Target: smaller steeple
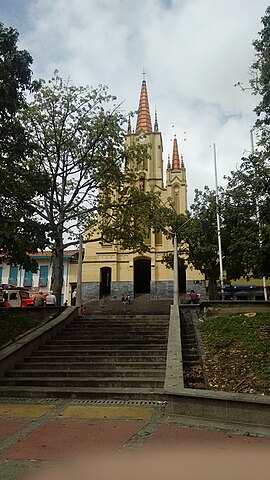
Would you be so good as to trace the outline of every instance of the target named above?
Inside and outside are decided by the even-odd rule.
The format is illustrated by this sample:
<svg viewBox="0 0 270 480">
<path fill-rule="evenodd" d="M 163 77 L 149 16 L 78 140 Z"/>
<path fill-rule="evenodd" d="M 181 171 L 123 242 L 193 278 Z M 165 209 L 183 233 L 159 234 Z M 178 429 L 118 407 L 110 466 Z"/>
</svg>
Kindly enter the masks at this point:
<svg viewBox="0 0 270 480">
<path fill-rule="evenodd" d="M 129 116 L 128 123 L 127 134 L 131 134 L 132 132 L 131 128 L 130 115 Z"/>
<path fill-rule="evenodd" d="M 167 166 L 167 170 L 171 170 L 170 156 L 168 153 L 168 161 Z"/>
<path fill-rule="evenodd" d="M 181 169 L 184 169 L 185 167 L 182 153 L 181 155 Z"/>
<path fill-rule="evenodd" d="M 159 131 L 157 116 L 157 112 L 155 107 L 155 116 L 154 131 L 157 132 Z"/>
<path fill-rule="evenodd" d="M 172 168 L 172 170 L 175 170 L 180 169 L 180 162 L 179 157 L 178 146 L 177 142 L 176 135 L 174 136 L 173 151 Z"/>
</svg>

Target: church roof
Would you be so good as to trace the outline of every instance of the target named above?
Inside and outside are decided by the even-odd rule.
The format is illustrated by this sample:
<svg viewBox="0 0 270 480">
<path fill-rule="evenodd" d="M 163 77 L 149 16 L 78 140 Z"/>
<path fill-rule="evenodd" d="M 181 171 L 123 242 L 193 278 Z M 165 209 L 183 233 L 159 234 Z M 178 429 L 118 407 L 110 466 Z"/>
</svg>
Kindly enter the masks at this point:
<svg viewBox="0 0 270 480">
<path fill-rule="evenodd" d="M 180 169 L 180 162 L 178 149 L 178 145 L 176 137 L 174 138 L 173 147 L 173 151 L 172 166 L 172 170 L 179 169 Z"/>
<path fill-rule="evenodd" d="M 152 126 L 149 106 L 147 90 L 146 81 L 144 80 L 143 79 L 142 84 L 140 98 L 138 112 L 136 128 L 136 134 L 143 130 L 146 133 L 151 133 L 152 131 Z"/>
</svg>

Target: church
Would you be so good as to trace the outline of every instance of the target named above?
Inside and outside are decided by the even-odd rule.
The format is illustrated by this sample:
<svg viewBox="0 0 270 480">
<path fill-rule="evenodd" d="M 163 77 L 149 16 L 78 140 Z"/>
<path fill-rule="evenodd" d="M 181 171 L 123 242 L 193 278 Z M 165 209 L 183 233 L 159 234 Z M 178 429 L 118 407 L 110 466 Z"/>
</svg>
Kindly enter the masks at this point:
<svg viewBox="0 0 270 480">
<path fill-rule="evenodd" d="M 95 299 L 99 299 L 105 296 L 118 300 L 124 292 L 132 298 L 139 294 L 150 294 L 150 299 L 173 299 L 173 271 L 162 262 L 163 254 L 173 251 L 172 239 L 168 239 L 161 233 L 150 232 L 147 240 L 150 250 L 144 254 L 141 254 L 122 250 L 118 245 L 95 242 L 86 244 L 83 264 L 82 287 L 82 303 Z M 142 80 L 136 124 L 134 130 L 129 119 L 125 145 L 131 146 L 138 142 L 142 142 L 149 145 L 149 157 L 140 168 L 138 172 L 139 176 L 140 187 L 146 191 L 158 191 L 164 204 L 170 199 L 177 213 L 185 213 L 187 209 L 187 191 L 186 170 L 182 156 L 179 152 L 177 139 L 175 135 L 173 142 L 172 156 L 168 158 L 165 183 L 164 177 L 162 135 L 159 129 L 156 111 L 153 125 L 150 112 L 146 80 Z M 198 271 L 188 268 L 179 268 L 179 290 L 181 294 L 193 288 L 199 291 L 204 290 L 204 278 Z"/>
</svg>

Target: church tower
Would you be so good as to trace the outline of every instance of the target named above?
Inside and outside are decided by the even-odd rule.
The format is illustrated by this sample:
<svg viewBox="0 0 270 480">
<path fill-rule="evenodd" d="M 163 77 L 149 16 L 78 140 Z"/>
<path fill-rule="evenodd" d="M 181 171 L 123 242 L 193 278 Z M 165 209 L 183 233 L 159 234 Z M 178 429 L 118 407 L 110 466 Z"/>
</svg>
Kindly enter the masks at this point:
<svg viewBox="0 0 270 480">
<path fill-rule="evenodd" d="M 118 245 L 114 244 L 109 245 L 96 242 L 86 244 L 83 268 L 83 282 L 82 286 L 83 302 L 107 296 L 119 299 L 123 291 L 132 297 L 138 294 L 148 293 L 152 299 L 173 298 L 173 271 L 167 268 L 162 261 L 164 254 L 173 251 L 172 240 L 168 239 L 160 232 L 156 234 L 151 231 L 148 238 L 149 252 L 142 254 L 121 250 Z M 161 201 L 166 205 L 173 204 L 177 213 L 185 213 L 187 209 L 187 195 L 186 172 L 182 156 L 180 156 L 176 136 L 173 141 L 172 162 L 168 161 L 166 173 L 166 185 L 164 185 L 163 166 L 163 150 L 162 137 L 158 124 L 157 114 L 155 110 L 154 123 L 152 123 L 146 82 L 143 78 L 141 87 L 136 125 L 134 131 L 129 118 L 126 139 L 126 145 L 131 146 L 139 142 L 147 145 L 149 156 L 144 162 L 137 167 L 139 175 L 140 187 L 147 191 L 156 191 L 160 193 Z M 188 284 L 195 272 L 182 270 L 181 275 L 180 291 L 184 292 L 186 288 L 186 279 Z"/>
<path fill-rule="evenodd" d="M 187 191 L 186 176 L 186 172 L 182 154 L 181 157 L 181 162 L 179 157 L 178 144 L 176 136 L 175 135 L 173 142 L 172 165 L 169 157 L 168 160 L 166 174 L 166 190 L 169 196 L 172 200 L 172 203 L 175 209 L 178 214 L 187 212 Z"/>
<path fill-rule="evenodd" d="M 131 133 L 131 125 L 128 129 L 128 132 L 126 138 L 126 145 L 130 146 L 137 142 L 149 145 L 148 151 L 150 158 L 145 160 L 145 163 L 139 168 L 139 174 L 142 184 L 144 181 L 145 191 L 153 191 L 155 190 L 162 191 L 164 187 L 163 182 L 162 137 L 158 127 L 157 114 L 155 111 L 155 116 L 154 129 L 152 128 L 152 124 L 149 105 L 146 81 L 143 78 L 141 89 L 137 118 L 135 133 Z"/>
</svg>

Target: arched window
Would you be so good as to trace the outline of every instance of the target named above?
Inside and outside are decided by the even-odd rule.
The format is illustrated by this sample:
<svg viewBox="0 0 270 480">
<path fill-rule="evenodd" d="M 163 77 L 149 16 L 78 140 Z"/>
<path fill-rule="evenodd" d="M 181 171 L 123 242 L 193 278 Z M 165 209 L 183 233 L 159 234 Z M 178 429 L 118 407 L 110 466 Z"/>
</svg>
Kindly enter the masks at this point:
<svg viewBox="0 0 270 480">
<path fill-rule="evenodd" d="M 139 182 L 139 190 L 144 191 L 145 191 L 145 177 L 144 175 L 140 175 Z"/>
</svg>

